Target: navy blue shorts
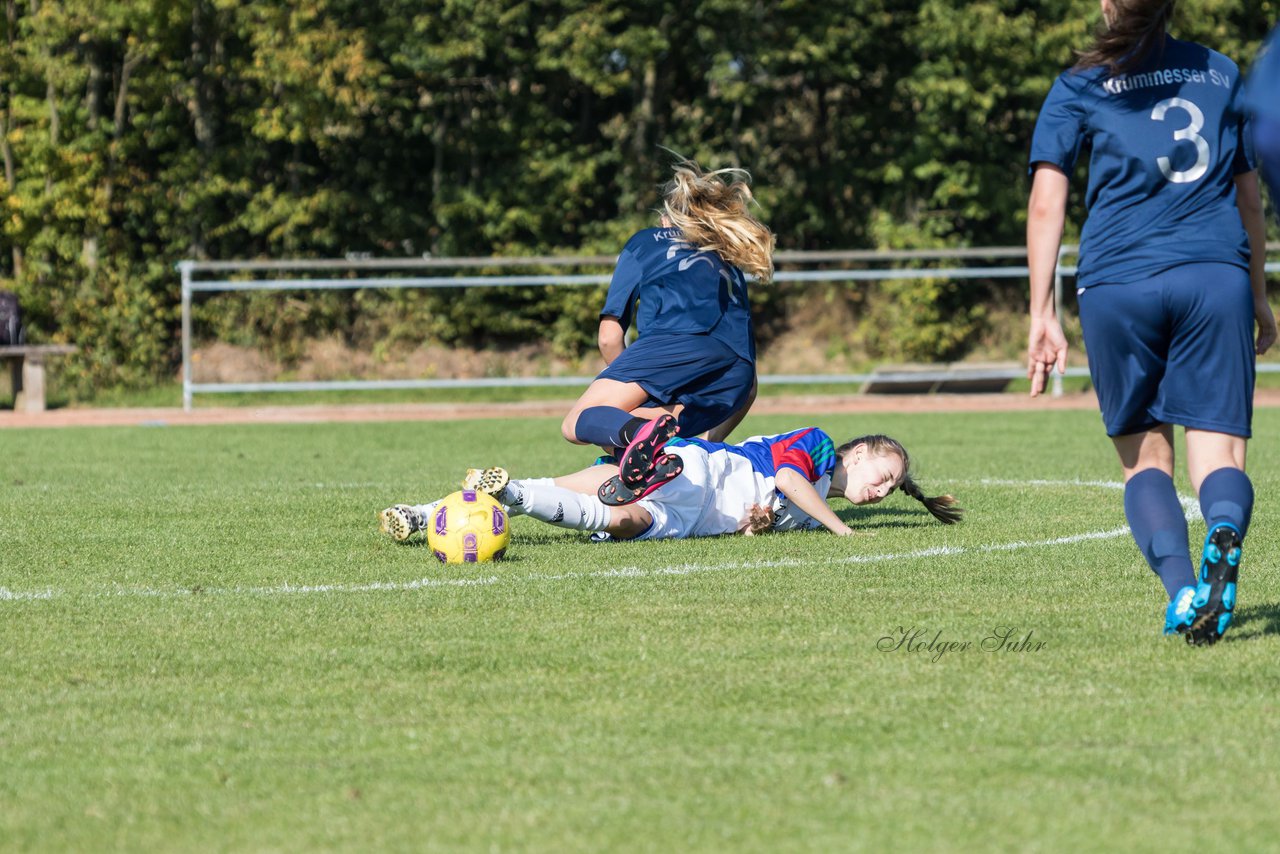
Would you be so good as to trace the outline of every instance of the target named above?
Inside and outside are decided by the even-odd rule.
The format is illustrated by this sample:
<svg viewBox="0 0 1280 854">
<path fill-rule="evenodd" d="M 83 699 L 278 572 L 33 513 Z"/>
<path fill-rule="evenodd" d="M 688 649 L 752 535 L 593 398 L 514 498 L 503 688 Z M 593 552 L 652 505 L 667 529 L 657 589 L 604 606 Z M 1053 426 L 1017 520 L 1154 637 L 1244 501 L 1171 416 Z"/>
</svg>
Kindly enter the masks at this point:
<svg viewBox="0 0 1280 854">
<path fill-rule="evenodd" d="M 705 335 L 669 334 L 642 335 L 598 375 L 598 378 L 639 384 L 649 396 L 648 406 L 685 405 L 679 420 L 680 435 L 688 437 L 696 436 L 725 421 L 746 403 L 755 377 L 755 364 L 716 339 Z"/>
<path fill-rule="evenodd" d="M 1215 262 L 1180 265 L 1141 282 L 1094 286 L 1078 292 L 1079 309 L 1092 380 L 1097 392 L 1107 434 L 1114 437 L 1147 431 L 1163 423 L 1245 437 L 1250 437 L 1255 372 L 1254 315 L 1248 272 L 1240 267 Z"/>
</svg>

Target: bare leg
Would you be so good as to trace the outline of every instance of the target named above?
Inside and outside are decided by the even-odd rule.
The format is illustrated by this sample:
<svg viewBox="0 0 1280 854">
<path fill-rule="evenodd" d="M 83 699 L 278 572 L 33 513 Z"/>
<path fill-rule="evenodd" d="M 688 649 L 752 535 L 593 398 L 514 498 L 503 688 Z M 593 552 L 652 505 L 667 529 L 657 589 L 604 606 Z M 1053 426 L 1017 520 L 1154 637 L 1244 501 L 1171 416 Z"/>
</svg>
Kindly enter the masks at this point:
<svg viewBox="0 0 1280 854">
<path fill-rule="evenodd" d="M 626 540 L 634 538 L 645 532 L 652 523 L 652 515 L 641 506 L 634 504 L 625 506 L 611 508 L 611 522 L 605 530 L 615 538 L 621 540 Z"/>
<path fill-rule="evenodd" d="M 678 419 L 684 408 L 684 404 L 677 403 L 660 406 L 644 406 L 635 408 L 630 412 L 634 416 L 647 419 L 652 420 L 664 414 L 670 414 Z"/>
<path fill-rule="evenodd" d="M 724 442 L 745 417 L 756 399 L 758 388 L 758 380 L 753 378 L 753 382 L 746 401 L 729 419 L 708 431 L 705 435 L 707 440 L 713 442 Z"/>
<path fill-rule="evenodd" d="M 1111 437 L 1120 459 L 1126 484 L 1134 475 L 1144 470 L 1155 468 L 1172 477 L 1175 456 L 1172 438 L 1173 434 L 1172 425 L 1158 425 L 1147 432 Z"/>
<path fill-rule="evenodd" d="M 1173 601 L 1195 582 L 1185 512 L 1173 480 L 1174 451 L 1172 425 L 1161 425 L 1149 431 L 1113 438 L 1125 475 L 1124 510 L 1135 543 Z M 1185 629 L 1185 617 L 1175 613 L 1172 618 L 1167 611 L 1165 628 L 1178 630 L 1179 623 Z"/>
<path fill-rule="evenodd" d="M 1233 468 L 1243 471 L 1245 467 L 1247 440 L 1243 437 L 1190 428 L 1186 432 L 1188 469 L 1193 488 L 1199 495 L 1201 484 L 1209 474 L 1221 468 Z"/>
<path fill-rule="evenodd" d="M 598 466 L 549 481 L 542 479 L 512 481 L 503 494 L 503 500 L 510 503 L 512 515 L 524 515 L 558 527 L 584 531 L 605 531 L 620 539 L 630 539 L 644 532 L 652 522 L 651 513 L 637 505 L 614 507 L 606 506 L 599 499 L 592 484 L 600 484 L 605 473 L 616 472 L 616 467 Z"/>
<path fill-rule="evenodd" d="M 618 467 L 614 465 L 603 464 L 590 467 L 567 475 L 559 476 L 554 479 L 555 485 L 584 495 L 595 496 L 600 486 L 606 481 L 618 473 Z"/>
<path fill-rule="evenodd" d="M 648 511 L 636 505 L 610 508 L 610 523 L 604 530 L 619 540 L 631 539 L 645 531 L 653 521 Z M 586 496 L 592 500 L 596 500 L 597 491 L 604 482 L 618 473 L 618 467 L 613 465 L 596 465 L 571 474 L 555 478 L 555 485 Z"/>
<path fill-rule="evenodd" d="M 650 397 L 638 383 L 625 383 L 609 379 L 595 379 L 566 415 L 562 423 L 562 436 L 574 444 L 586 445 L 591 443 L 582 440 L 575 434 L 579 417 L 585 409 L 598 406 L 612 407 L 628 412 L 642 406 Z"/>
</svg>

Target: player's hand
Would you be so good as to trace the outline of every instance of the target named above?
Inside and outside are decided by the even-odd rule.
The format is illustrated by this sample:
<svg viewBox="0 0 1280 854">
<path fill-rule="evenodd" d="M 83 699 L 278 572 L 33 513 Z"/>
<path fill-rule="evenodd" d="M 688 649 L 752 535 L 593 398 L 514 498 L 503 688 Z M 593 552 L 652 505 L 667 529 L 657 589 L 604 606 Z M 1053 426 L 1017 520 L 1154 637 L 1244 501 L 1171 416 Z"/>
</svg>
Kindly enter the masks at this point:
<svg viewBox="0 0 1280 854">
<path fill-rule="evenodd" d="M 1057 318 L 1044 319 L 1033 316 L 1028 337 L 1028 368 L 1027 375 L 1030 382 L 1030 396 L 1035 397 L 1042 393 L 1045 389 L 1049 375 L 1056 368 L 1060 376 L 1065 373 L 1068 345 Z"/>
<path fill-rule="evenodd" d="M 1255 317 L 1258 328 L 1256 343 L 1256 355 L 1263 355 L 1276 342 L 1278 333 L 1276 320 L 1273 312 L 1267 300 L 1263 299 L 1255 299 L 1254 304 Z"/>
<path fill-rule="evenodd" d="M 747 515 L 740 526 L 739 531 L 748 536 L 764 533 L 772 529 L 775 521 L 775 514 L 773 508 L 755 504 L 747 508 Z"/>
</svg>

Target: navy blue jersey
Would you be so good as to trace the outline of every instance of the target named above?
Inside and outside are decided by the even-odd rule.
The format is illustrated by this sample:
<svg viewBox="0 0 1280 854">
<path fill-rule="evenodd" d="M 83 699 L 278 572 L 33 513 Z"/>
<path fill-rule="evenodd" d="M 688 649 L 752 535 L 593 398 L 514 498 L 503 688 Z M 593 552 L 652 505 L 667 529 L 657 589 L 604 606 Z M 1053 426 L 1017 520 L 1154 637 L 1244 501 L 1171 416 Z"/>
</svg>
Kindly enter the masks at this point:
<svg viewBox="0 0 1280 854">
<path fill-rule="evenodd" d="M 600 317 L 615 316 L 626 330 L 634 319 L 640 334 L 707 334 L 721 341 L 743 357 L 754 362 L 755 348 L 745 275 L 713 251 L 701 251 L 685 240 L 681 231 L 674 228 L 653 228 L 640 231 L 630 238 L 621 252 Z"/>
<path fill-rule="evenodd" d="M 1251 69 L 1246 86 L 1246 104 L 1255 113 L 1254 126 L 1254 141 L 1259 161 L 1260 172 L 1271 194 L 1273 208 L 1280 216 L 1280 25 L 1273 29 Z"/>
<path fill-rule="evenodd" d="M 1167 37 L 1164 45 L 1134 71 L 1113 77 L 1102 67 L 1064 72 L 1053 85 L 1038 118 L 1031 149 L 1030 164 L 1050 163 L 1071 174 L 1082 147 L 1091 148 L 1087 196 L 1088 217 L 1082 233 L 1078 286 L 1134 282 L 1184 263 L 1219 262 L 1248 267 L 1249 244 L 1236 206 L 1234 176 L 1255 169 L 1239 71 L 1230 59 L 1203 46 Z"/>
<path fill-rule="evenodd" d="M 1268 37 L 1262 49 L 1251 68 L 1246 89 L 1247 94 L 1246 101 L 1248 108 L 1260 115 L 1275 119 L 1280 119 L 1280 26 L 1276 26 Z"/>
</svg>

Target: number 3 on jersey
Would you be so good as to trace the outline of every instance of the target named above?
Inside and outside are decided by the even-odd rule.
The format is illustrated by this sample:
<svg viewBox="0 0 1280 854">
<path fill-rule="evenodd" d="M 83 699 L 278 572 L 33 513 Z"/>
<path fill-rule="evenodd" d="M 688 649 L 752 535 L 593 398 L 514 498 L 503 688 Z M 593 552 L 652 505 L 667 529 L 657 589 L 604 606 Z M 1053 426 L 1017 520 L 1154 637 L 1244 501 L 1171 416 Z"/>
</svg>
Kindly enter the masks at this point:
<svg viewBox="0 0 1280 854">
<path fill-rule="evenodd" d="M 1177 108 L 1188 114 L 1191 121 L 1187 126 L 1173 133 L 1174 141 L 1192 141 L 1197 148 L 1197 160 L 1190 169 L 1183 171 L 1174 171 L 1169 157 L 1161 156 L 1157 158 L 1158 165 L 1165 178 L 1172 183 L 1188 183 L 1196 181 L 1205 175 L 1209 167 L 1211 154 L 1209 143 L 1197 133 L 1204 127 L 1205 118 L 1200 108 L 1192 101 L 1177 97 L 1164 100 L 1155 105 L 1150 118 L 1155 121 L 1165 121 L 1166 113 L 1172 108 Z"/>
</svg>

